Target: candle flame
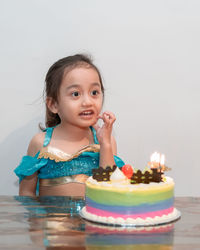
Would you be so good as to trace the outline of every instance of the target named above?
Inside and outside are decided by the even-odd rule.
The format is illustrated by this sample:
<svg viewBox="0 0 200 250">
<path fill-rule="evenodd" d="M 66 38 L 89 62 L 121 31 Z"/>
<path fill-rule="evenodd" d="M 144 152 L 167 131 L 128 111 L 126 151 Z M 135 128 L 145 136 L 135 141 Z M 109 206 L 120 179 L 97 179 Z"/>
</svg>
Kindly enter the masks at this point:
<svg viewBox="0 0 200 250">
<path fill-rule="evenodd" d="M 165 161 L 165 156 L 166 155 L 162 154 L 160 160 L 160 164 L 163 165 L 164 165 Z"/>
<path fill-rule="evenodd" d="M 163 165 L 164 165 L 165 159 L 165 155 L 163 154 L 161 154 L 157 152 L 156 152 L 152 154 L 150 160 L 151 162 L 155 162 L 160 164 Z"/>
<path fill-rule="evenodd" d="M 159 163 L 160 161 L 160 154 L 157 152 L 156 152 L 152 154 L 151 158 L 151 162 L 155 162 Z"/>
</svg>

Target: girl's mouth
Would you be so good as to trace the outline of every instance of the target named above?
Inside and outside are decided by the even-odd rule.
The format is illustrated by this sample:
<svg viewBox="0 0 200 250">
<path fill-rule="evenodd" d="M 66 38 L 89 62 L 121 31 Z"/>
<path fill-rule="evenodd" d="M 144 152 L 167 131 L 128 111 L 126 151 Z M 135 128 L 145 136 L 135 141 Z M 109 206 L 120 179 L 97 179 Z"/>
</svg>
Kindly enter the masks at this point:
<svg viewBox="0 0 200 250">
<path fill-rule="evenodd" d="M 94 115 L 94 111 L 90 110 L 85 110 L 87 111 L 84 111 L 79 114 L 82 118 L 86 118 L 86 119 L 90 118 Z"/>
</svg>

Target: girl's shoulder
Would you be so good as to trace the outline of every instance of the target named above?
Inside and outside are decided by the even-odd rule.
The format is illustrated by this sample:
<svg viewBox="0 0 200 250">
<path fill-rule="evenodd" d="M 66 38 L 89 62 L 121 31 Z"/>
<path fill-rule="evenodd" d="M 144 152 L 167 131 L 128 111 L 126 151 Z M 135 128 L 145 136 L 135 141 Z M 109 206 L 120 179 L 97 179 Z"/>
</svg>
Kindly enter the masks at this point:
<svg viewBox="0 0 200 250">
<path fill-rule="evenodd" d="M 38 133 L 32 137 L 32 138 L 29 144 L 27 152 L 27 155 L 31 156 L 35 156 L 38 152 L 39 151 L 40 151 L 43 146 L 44 141 L 45 137 L 45 132 L 40 132 Z"/>
</svg>

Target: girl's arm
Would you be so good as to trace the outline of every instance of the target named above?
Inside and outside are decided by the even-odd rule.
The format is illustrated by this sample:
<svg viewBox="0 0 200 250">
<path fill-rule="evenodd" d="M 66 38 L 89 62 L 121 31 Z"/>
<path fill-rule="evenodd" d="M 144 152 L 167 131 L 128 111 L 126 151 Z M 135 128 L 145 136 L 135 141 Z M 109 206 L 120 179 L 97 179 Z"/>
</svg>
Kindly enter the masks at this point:
<svg viewBox="0 0 200 250">
<path fill-rule="evenodd" d="M 111 142 L 110 144 L 105 144 L 103 143 L 100 148 L 100 166 L 104 168 L 108 166 L 112 166 L 115 165 L 114 156 L 115 155 L 117 154 L 116 143 L 116 142 L 113 136 L 112 135 Z"/>
<path fill-rule="evenodd" d="M 36 194 L 37 181 L 38 177 L 37 178 L 37 173 L 34 173 L 33 175 L 25 177 L 20 183 L 19 188 L 19 195 L 22 196 L 35 196 Z M 28 148 L 27 155 L 32 156 L 34 157 L 39 150 L 41 149 L 44 138 L 44 133 L 39 133 L 33 137 L 30 143 Z"/>
<path fill-rule="evenodd" d="M 115 165 L 114 156 L 115 155 L 117 154 L 117 147 L 116 142 L 112 134 L 113 123 L 114 123 L 116 119 L 114 114 L 108 111 L 101 114 L 103 115 L 98 117 L 103 120 L 104 123 L 102 127 L 100 127 L 97 125 L 93 126 L 96 130 L 97 134 L 97 138 L 100 144 L 100 166 L 105 168 L 107 166 L 111 166 Z"/>
<path fill-rule="evenodd" d="M 36 192 L 37 180 L 37 173 L 32 174 L 34 175 L 28 176 L 25 178 L 20 182 L 19 191 L 19 195 L 22 196 L 36 196 Z"/>
</svg>

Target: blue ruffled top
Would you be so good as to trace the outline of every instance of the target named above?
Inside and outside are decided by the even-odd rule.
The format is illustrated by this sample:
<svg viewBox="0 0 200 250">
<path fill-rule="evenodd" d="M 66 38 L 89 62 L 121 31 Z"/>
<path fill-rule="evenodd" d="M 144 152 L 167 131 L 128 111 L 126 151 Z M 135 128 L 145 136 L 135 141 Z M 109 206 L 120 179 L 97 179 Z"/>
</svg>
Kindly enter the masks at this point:
<svg viewBox="0 0 200 250">
<path fill-rule="evenodd" d="M 83 152 L 79 155 L 71 160 L 63 161 L 58 161 L 51 159 L 48 157 L 40 157 L 40 150 L 34 157 L 30 156 L 24 156 L 21 161 L 19 165 L 14 171 L 17 176 L 18 176 L 20 181 L 27 176 L 29 176 L 37 172 L 39 179 L 46 179 L 81 174 L 85 174 L 91 177 L 92 173 L 92 169 L 99 168 L 99 152 Z M 47 147 L 50 142 L 52 135 L 54 127 L 50 127 L 46 129 L 46 132 L 43 147 Z M 124 163 L 118 156 L 114 156 L 115 164 L 119 167 L 123 167 Z M 97 140 L 95 128 L 91 127 L 95 144 L 99 144 L 98 140 Z"/>
</svg>

